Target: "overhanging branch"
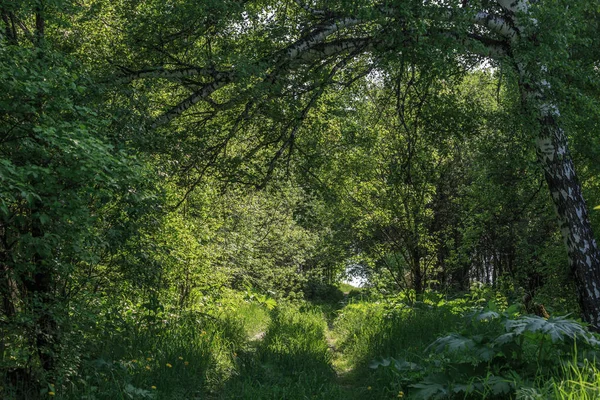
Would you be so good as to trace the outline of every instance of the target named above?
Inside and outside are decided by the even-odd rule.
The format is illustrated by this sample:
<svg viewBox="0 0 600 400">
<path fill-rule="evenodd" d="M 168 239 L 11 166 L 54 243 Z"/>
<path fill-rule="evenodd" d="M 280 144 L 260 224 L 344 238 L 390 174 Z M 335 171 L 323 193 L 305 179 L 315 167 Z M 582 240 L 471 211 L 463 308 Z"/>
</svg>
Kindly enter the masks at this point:
<svg viewBox="0 0 600 400">
<path fill-rule="evenodd" d="M 232 74 L 228 74 L 219 79 L 207 84 L 174 107 L 156 119 L 151 127 L 154 128 L 168 123 L 177 117 L 197 103 L 205 99 L 220 88 L 231 82 Z"/>
</svg>

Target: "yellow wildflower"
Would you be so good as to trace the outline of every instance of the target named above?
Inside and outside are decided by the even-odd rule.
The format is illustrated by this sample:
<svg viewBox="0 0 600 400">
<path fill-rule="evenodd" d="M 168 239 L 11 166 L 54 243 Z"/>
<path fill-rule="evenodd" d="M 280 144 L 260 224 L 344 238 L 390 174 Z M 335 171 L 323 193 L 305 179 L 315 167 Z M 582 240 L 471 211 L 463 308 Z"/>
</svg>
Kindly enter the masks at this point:
<svg viewBox="0 0 600 400">
<path fill-rule="evenodd" d="M 179 360 L 183 360 L 183 357 L 179 356 L 181 357 L 178 357 Z"/>
<path fill-rule="evenodd" d="M 369 386 L 368 385 L 367 390 L 371 390 L 372 388 L 373 387 Z"/>
<path fill-rule="evenodd" d="M 152 361 L 152 358 L 151 357 L 147 357 L 146 360 L 148 361 Z"/>
<path fill-rule="evenodd" d="M 190 362 L 186 361 L 185 360 L 184 365 L 188 366 L 186 365 L 189 365 L 189 363 Z"/>
<path fill-rule="evenodd" d="M 404 397 L 404 393 L 405 392 L 401 391 L 399 392 L 397 397 L 400 398 Z"/>
<path fill-rule="evenodd" d="M 134 359 L 133 358 L 132 363 L 136 363 L 137 361 L 138 360 Z"/>
<path fill-rule="evenodd" d="M 166 363 L 166 365 L 168 368 L 172 368 L 172 365 L 170 363 Z"/>
<path fill-rule="evenodd" d="M 147 369 L 145 370 L 151 370 L 151 367 L 149 366 L 144 367 Z"/>
<path fill-rule="evenodd" d="M 49 393 L 48 391 L 48 395 L 51 396 L 55 396 L 55 392 L 50 391 Z"/>
<path fill-rule="evenodd" d="M 156 390 L 156 386 L 151 386 L 151 389 Z"/>
</svg>

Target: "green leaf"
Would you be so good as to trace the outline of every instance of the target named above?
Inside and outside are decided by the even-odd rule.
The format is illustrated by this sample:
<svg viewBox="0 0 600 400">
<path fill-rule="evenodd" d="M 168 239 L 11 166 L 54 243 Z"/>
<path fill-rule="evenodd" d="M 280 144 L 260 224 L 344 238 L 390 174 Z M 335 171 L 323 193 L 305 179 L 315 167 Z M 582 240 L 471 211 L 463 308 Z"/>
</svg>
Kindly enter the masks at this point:
<svg viewBox="0 0 600 400">
<path fill-rule="evenodd" d="M 475 315 L 475 320 L 480 321 L 487 321 L 495 319 L 500 317 L 500 315 L 498 312 L 490 310 L 491 311 L 487 311 L 479 313 Z M 490 303 L 494 305 L 496 304 L 494 303 Z"/>
<path fill-rule="evenodd" d="M 369 368 L 374 369 L 376 369 L 380 367 L 386 367 L 390 365 L 391 363 L 391 358 L 380 359 L 382 361 L 374 360 L 369 364 Z"/>
<path fill-rule="evenodd" d="M 575 339 L 582 338 L 588 342 L 591 336 L 582 325 L 573 320 L 566 319 L 566 316 L 560 317 L 553 317 L 547 320 L 538 316 L 525 316 L 515 320 L 507 320 L 505 325 L 507 330 L 512 331 L 515 335 L 520 335 L 527 332 L 534 333 L 539 333 L 548 336 L 553 342 L 562 341 L 566 338 Z"/>
<path fill-rule="evenodd" d="M 507 308 L 505 312 L 508 316 L 513 316 L 518 313 L 520 312 L 522 306 L 519 304 L 513 304 Z"/>
<path fill-rule="evenodd" d="M 272 298 L 269 298 L 265 300 L 264 303 L 268 310 L 272 310 L 277 306 L 277 302 L 276 300 Z"/>
<path fill-rule="evenodd" d="M 441 374 L 437 374 L 426 377 L 422 382 L 415 384 L 409 386 L 417 390 L 414 391 L 414 398 L 423 400 L 445 398 L 449 394 L 448 385 L 448 379 L 445 375 Z"/>
<path fill-rule="evenodd" d="M 445 351 L 454 352 L 460 352 L 471 349 L 475 347 L 475 343 L 472 339 L 468 338 L 456 333 L 453 333 L 447 336 L 439 338 L 428 347 L 433 347 L 435 352 L 441 352 Z"/>
<path fill-rule="evenodd" d="M 441 398 L 446 396 L 447 392 L 446 387 L 440 384 L 434 383 L 420 383 L 411 385 L 411 387 L 415 388 L 414 394 L 414 398 L 426 400 L 431 399 Z"/>
<path fill-rule="evenodd" d="M 43 213 L 39 215 L 39 219 L 41 224 L 44 225 L 49 222 L 51 218 L 46 214 Z"/>
<path fill-rule="evenodd" d="M 491 375 L 486 379 L 485 384 L 488 388 L 489 387 L 494 395 L 506 394 L 510 393 L 513 389 L 513 385 L 508 381 L 502 377 Z"/>
<path fill-rule="evenodd" d="M 504 334 L 497 337 L 494 341 L 495 344 L 502 345 L 509 343 L 514 342 L 516 335 L 513 331 L 508 333 Z"/>
</svg>

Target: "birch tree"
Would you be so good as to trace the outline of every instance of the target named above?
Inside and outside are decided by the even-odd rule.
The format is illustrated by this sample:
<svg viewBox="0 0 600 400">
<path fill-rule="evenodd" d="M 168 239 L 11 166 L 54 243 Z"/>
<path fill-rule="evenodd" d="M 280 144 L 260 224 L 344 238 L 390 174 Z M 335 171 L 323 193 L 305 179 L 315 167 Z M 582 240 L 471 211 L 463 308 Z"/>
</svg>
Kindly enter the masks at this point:
<svg viewBox="0 0 600 400">
<path fill-rule="evenodd" d="M 558 1 L 511 0 L 447 1 L 319 1 L 242 1 L 207 2 L 199 7 L 187 2 L 136 5 L 136 12 L 148 29 L 125 29 L 134 54 L 119 61 L 121 72 L 114 82 L 121 85 L 150 80 L 154 82 L 155 98 L 164 104 L 165 90 L 169 90 L 169 104 L 149 109 L 155 116 L 148 129 L 165 132 L 164 126 L 170 125 L 211 143 L 189 164 L 201 172 L 217 166 L 216 160 L 228 157 L 237 140 L 251 143 L 246 152 L 236 157 L 235 167 L 265 181 L 294 151 L 295 139 L 306 116 L 325 90 L 339 90 L 366 76 L 375 79 L 392 64 L 407 60 L 439 73 L 441 77 L 477 66 L 494 66 L 513 76 L 521 95 L 523 114 L 528 119 L 541 167 L 554 203 L 578 291 L 583 318 L 596 328 L 600 328 L 600 253 L 590 225 L 587 209 L 569 150 L 567 136 L 561 124 L 561 112 L 554 85 L 567 68 L 584 65 L 591 81 L 598 77 L 592 58 L 574 64 L 571 58 L 589 50 L 589 43 L 574 33 L 586 33 L 586 13 L 597 13 L 590 1 L 576 5 Z M 218 115 L 228 115 L 232 124 L 207 127 L 207 121 Z M 243 132 L 253 131 L 252 135 L 244 137 Z M 199 115 L 209 116 L 199 123 Z"/>
</svg>

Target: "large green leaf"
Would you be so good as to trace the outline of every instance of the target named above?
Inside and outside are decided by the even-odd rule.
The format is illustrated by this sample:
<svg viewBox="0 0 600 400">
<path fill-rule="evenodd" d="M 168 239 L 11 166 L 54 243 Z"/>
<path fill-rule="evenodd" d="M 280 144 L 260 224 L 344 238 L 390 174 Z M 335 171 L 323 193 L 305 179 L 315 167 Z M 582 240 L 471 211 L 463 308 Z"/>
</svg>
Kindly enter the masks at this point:
<svg viewBox="0 0 600 400">
<path fill-rule="evenodd" d="M 439 352 L 447 351 L 452 352 L 459 352 L 472 349 L 477 345 L 473 339 L 468 338 L 456 333 L 452 333 L 452 334 L 439 338 L 430 345 L 429 348 L 433 348 L 434 351 Z"/>
<path fill-rule="evenodd" d="M 546 335 L 554 342 L 563 341 L 567 338 L 572 339 L 582 339 L 589 343 L 593 336 L 579 323 L 564 316 L 560 317 L 554 317 L 547 319 L 537 316 L 524 316 L 517 319 L 507 319 L 505 325 L 507 330 L 517 335 L 521 335 L 528 332 Z"/>
<path fill-rule="evenodd" d="M 410 386 L 415 389 L 414 394 L 414 398 L 417 399 L 429 400 L 430 399 L 439 399 L 447 397 L 449 393 L 448 383 L 448 378 L 442 374 L 435 374 L 427 377 L 421 382 Z"/>
</svg>

